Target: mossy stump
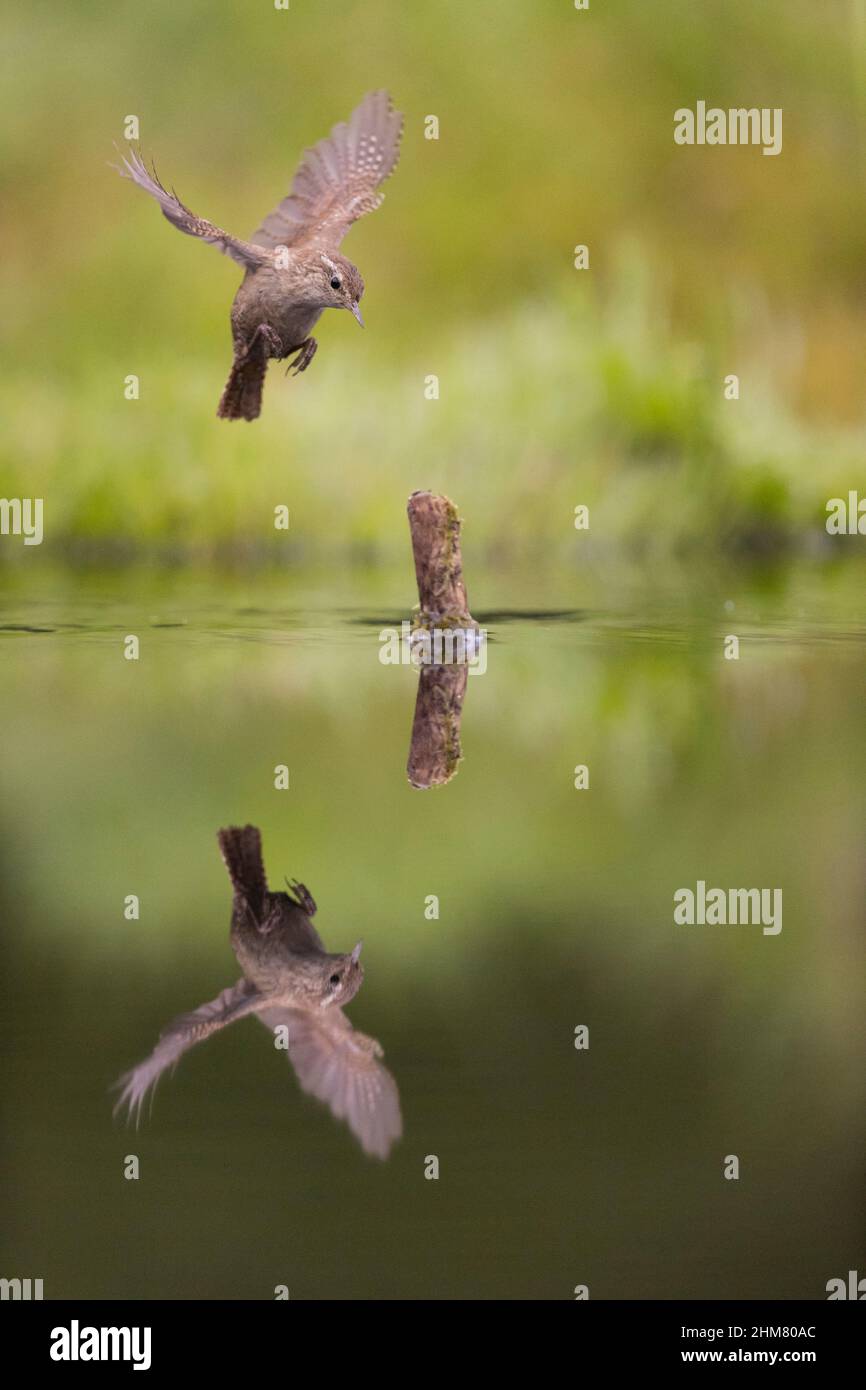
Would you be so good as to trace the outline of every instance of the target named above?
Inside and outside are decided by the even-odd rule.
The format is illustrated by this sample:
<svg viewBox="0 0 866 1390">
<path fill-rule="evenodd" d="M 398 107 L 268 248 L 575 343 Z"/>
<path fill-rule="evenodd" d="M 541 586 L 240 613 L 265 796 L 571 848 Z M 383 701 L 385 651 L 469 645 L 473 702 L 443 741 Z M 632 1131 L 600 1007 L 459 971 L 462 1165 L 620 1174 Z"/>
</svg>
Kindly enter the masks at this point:
<svg viewBox="0 0 866 1390">
<path fill-rule="evenodd" d="M 455 505 L 449 498 L 426 491 L 416 491 L 410 496 L 407 506 L 415 566 L 420 608 L 413 625 L 417 628 L 443 628 L 454 627 L 477 628 L 477 624 L 470 614 L 463 576 L 460 542 L 461 522 Z"/>
</svg>

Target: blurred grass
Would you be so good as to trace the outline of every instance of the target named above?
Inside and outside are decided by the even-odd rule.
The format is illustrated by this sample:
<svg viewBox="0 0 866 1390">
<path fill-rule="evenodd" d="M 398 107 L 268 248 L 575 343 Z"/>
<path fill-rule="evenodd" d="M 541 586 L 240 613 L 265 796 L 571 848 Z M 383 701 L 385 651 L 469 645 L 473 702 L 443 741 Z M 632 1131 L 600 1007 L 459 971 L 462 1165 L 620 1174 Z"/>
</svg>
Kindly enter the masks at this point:
<svg viewBox="0 0 866 1390">
<path fill-rule="evenodd" d="M 567 553 L 575 504 L 591 506 L 591 545 L 653 552 L 718 546 L 761 550 L 822 537 L 825 501 L 856 486 L 866 443 L 861 378 L 866 336 L 863 5 L 858 0 L 812 3 L 625 0 L 578 14 L 567 3 L 530 6 L 511 0 L 465 8 L 450 0 L 410 10 L 382 0 L 294 3 L 288 13 L 233 2 L 102 6 L 80 0 L 61 12 L 43 3 L 9 16 L 0 126 L 4 301 L 0 494 L 45 497 L 47 543 L 123 553 L 142 547 L 197 558 L 236 548 L 283 557 L 317 551 L 374 558 L 403 546 L 401 504 L 415 486 L 452 492 L 485 548 L 510 560 Z M 324 316 L 315 370 L 293 382 L 271 367 L 262 418 L 251 427 L 216 422 L 214 411 L 229 364 L 228 311 L 238 268 L 173 233 L 150 203 L 106 168 L 128 113 L 139 115 L 143 148 L 193 208 L 244 236 L 285 191 L 299 154 L 373 86 L 387 84 L 407 118 L 404 154 L 381 211 L 355 228 L 344 247 L 367 278 L 364 336 L 346 316 Z M 675 148 L 672 111 L 702 97 L 712 103 L 784 108 L 784 153 L 771 160 L 755 149 Z M 291 506 L 290 538 L 273 533 L 273 506 Z M 571 268 L 576 243 L 590 245 L 591 270 Z M 141 400 L 123 400 L 126 374 L 141 376 Z M 441 140 L 423 140 L 426 114 L 440 116 Z M 727 373 L 740 375 L 741 400 L 723 399 Z M 424 400 L 424 378 L 439 375 L 440 400 Z"/>
</svg>

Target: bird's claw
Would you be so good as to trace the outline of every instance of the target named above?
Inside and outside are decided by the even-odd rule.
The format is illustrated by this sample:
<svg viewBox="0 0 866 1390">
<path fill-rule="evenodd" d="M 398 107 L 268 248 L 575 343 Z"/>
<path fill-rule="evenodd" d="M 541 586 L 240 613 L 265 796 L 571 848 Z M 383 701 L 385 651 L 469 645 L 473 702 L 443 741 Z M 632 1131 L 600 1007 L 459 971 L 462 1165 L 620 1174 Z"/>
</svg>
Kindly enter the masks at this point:
<svg viewBox="0 0 866 1390">
<path fill-rule="evenodd" d="M 314 916 L 317 910 L 316 903 L 306 886 L 296 880 L 284 879 L 291 895 L 293 894 L 298 906 L 310 917 Z"/>
<path fill-rule="evenodd" d="M 296 357 L 288 364 L 287 373 L 292 369 L 293 375 L 297 375 L 306 370 L 315 355 L 318 346 L 317 339 L 309 338 L 301 345 Z"/>
<path fill-rule="evenodd" d="M 264 345 L 268 356 L 279 360 L 284 356 L 282 340 L 279 335 L 270 325 L 265 323 L 258 326 L 255 337 L 260 338 Z"/>
</svg>

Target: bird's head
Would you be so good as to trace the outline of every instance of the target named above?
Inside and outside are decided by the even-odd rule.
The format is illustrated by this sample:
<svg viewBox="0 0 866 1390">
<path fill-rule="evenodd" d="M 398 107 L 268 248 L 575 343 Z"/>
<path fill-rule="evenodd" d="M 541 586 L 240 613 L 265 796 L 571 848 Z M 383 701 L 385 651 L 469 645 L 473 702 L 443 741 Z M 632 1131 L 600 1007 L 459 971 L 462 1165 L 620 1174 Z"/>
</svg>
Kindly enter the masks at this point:
<svg viewBox="0 0 866 1390">
<path fill-rule="evenodd" d="M 364 976 L 364 971 L 359 959 L 362 943 L 358 942 L 352 952 L 347 954 L 330 955 L 322 963 L 322 990 L 319 1002 L 321 1008 L 344 1005 L 354 998 L 361 986 Z"/>
<path fill-rule="evenodd" d="M 364 282 L 357 268 L 345 258 L 336 253 L 332 256 L 321 255 L 321 280 L 322 296 L 325 307 L 342 308 L 350 311 L 362 327 L 364 326 L 359 307 L 359 303 L 364 291 Z"/>
</svg>

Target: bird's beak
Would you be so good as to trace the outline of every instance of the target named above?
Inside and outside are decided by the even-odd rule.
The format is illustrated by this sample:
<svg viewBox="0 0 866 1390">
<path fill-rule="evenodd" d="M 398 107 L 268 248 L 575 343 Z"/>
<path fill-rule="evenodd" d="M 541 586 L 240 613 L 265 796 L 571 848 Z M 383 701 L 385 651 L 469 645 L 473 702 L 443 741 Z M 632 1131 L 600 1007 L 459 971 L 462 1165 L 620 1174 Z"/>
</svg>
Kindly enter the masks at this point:
<svg viewBox="0 0 866 1390">
<path fill-rule="evenodd" d="M 365 325 L 357 301 L 353 301 L 350 306 L 353 315 L 363 329 Z"/>
<path fill-rule="evenodd" d="M 351 959 L 356 965 L 359 959 L 363 943 L 360 940 L 356 945 L 351 953 Z"/>
</svg>

